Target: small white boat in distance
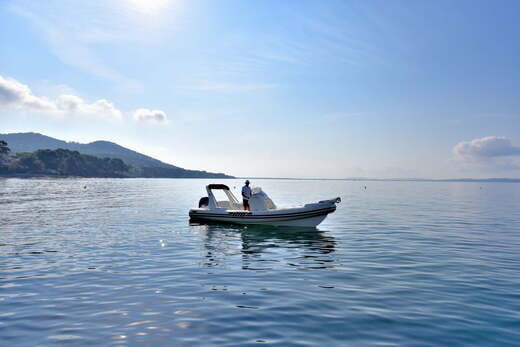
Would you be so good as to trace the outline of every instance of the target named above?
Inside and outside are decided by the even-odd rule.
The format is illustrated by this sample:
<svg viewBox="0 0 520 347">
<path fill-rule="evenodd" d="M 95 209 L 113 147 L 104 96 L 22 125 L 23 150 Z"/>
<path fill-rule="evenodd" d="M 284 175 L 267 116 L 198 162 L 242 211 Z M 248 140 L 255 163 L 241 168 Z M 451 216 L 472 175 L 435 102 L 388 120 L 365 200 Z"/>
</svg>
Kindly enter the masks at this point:
<svg viewBox="0 0 520 347">
<path fill-rule="evenodd" d="M 332 199 L 306 204 L 303 206 L 291 208 L 277 208 L 271 199 L 259 187 L 255 187 L 252 191 L 252 195 L 249 201 L 251 211 L 246 211 L 227 186 L 223 184 L 211 184 L 206 186 L 207 196 L 200 199 L 198 208 L 194 208 L 189 211 L 190 220 L 196 222 L 220 222 L 240 224 L 258 224 L 280 226 L 315 227 L 323 221 L 327 215 L 336 210 L 336 204 L 342 200 L 339 197 Z M 222 190 L 227 198 L 227 200 L 217 201 L 212 190 Z"/>
</svg>

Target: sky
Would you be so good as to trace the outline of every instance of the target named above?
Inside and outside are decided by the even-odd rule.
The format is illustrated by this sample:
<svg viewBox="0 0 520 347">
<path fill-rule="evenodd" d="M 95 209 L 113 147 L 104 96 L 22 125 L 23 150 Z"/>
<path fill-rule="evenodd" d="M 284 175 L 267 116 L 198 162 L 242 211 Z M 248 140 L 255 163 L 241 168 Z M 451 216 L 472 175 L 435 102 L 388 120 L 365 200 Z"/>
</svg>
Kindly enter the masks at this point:
<svg viewBox="0 0 520 347">
<path fill-rule="evenodd" d="M 100 140 L 111 141 L 181 167 L 226 173 L 243 177 L 347 178 L 403 178 L 520 177 L 520 2 L 514 0 L 488 1 L 342 1 L 120 0 L 60 1 L 0 0 L 0 133 L 37 132 L 60 139 L 85 143 Z"/>
</svg>

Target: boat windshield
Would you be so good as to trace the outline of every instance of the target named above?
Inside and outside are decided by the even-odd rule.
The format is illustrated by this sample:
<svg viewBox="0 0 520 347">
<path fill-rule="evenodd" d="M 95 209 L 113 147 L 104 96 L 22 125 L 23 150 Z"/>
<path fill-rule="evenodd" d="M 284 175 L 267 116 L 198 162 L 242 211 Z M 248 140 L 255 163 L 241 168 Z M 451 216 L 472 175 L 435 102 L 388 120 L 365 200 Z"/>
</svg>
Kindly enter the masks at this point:
<svg viewBox="0 0 520 347">
<path fill-rule="evenodd" d="M 238 201 L 232 193 L 227 186 L 221 185 L 209 185 L 207 188 L 210 199 L 210 201 L 214 200 L 214 206 L 219 208 L 234 209 L 241 209 L 242 205 Z"/>
<path fill-rule="evenodd" d="M 215 189 L 211 191 L 213 192 L 213 193 L 217 202 L 225 201 L 229 201 L 229 199 L 227 195 L 226 195 L 224 190 L 219 189 Z"/>
</svg>

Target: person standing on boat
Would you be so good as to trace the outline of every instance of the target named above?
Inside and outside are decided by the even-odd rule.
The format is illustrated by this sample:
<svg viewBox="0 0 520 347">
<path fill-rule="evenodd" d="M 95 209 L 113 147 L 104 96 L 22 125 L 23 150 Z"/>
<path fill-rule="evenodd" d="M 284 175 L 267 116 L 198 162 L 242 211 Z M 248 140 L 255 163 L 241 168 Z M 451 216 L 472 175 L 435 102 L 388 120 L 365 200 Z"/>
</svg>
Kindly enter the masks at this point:
<svg viewBox="0 0 520 347">
<path fill-rule="evenodd" d="M 244 210 L 250 211 L 250 207 L 249 202 L 250 199 L 252 194 L 251 189 L 249 186 L 250 183 L 248 179 L 247 181 L 246 179 L 245 184 L 242 188 L 242 193 Z"/>
</svg>

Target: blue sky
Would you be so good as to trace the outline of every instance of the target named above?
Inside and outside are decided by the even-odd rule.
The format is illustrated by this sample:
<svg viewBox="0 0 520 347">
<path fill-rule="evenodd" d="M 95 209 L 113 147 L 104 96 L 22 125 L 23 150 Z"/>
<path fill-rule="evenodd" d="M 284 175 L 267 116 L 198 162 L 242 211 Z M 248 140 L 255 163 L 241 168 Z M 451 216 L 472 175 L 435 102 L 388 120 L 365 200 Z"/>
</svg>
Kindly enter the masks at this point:
<svg viewBox="0 0 520 347">
<path fill-rule="evenodd" d="M 110 140 L 181 167 L 224 172 L 239 176 L 304 177 L 344 178 L 349 177 L 520 177 L 520 30 L 518 1 L 200 1 L 175 0 L 45 1 L 0 1 L 0 132 L 33 131 L 71 141 Z"/>
</svg>

